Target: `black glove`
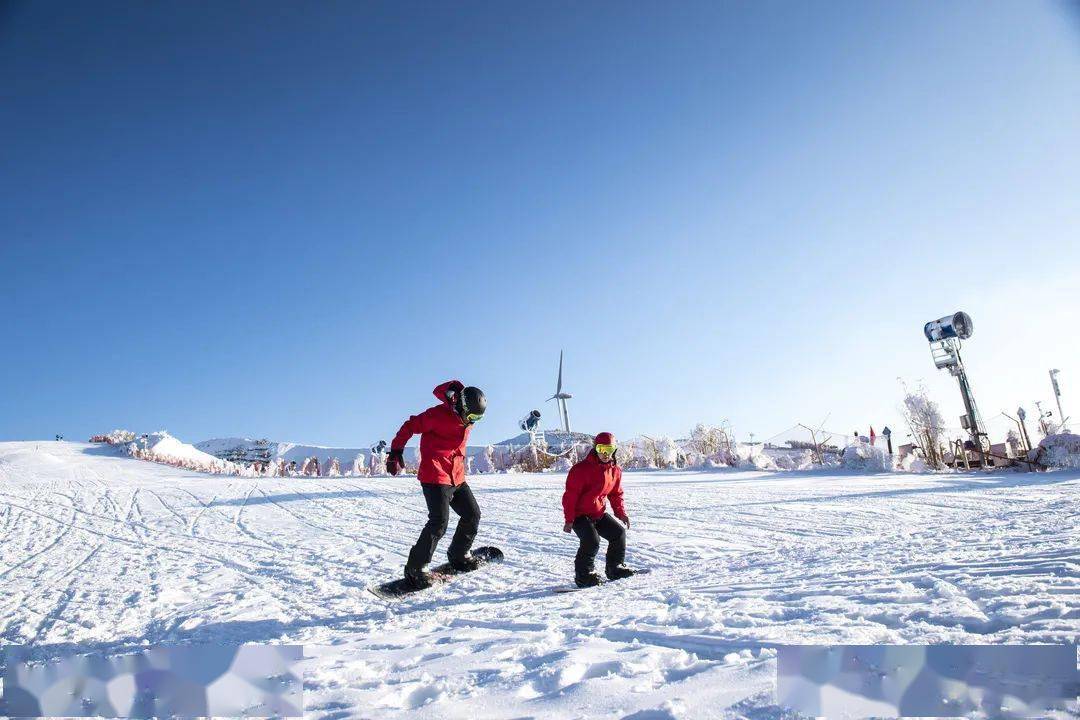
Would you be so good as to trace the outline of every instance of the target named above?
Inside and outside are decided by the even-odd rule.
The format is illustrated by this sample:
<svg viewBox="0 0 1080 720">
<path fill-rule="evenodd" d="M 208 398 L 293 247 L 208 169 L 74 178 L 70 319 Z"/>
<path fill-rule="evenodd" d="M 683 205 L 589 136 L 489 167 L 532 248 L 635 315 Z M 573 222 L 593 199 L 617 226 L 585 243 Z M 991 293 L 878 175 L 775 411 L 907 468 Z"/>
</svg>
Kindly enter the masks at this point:
<svg viewBox="0 0 1080 720">
<path fill-rule="evenodd" d="M 392 449 L 387 456 L 386 465 L 387 471 L 392 475 L 398 475 L 405 467 L 405 463 L 402 449 Z"/>
</svg>

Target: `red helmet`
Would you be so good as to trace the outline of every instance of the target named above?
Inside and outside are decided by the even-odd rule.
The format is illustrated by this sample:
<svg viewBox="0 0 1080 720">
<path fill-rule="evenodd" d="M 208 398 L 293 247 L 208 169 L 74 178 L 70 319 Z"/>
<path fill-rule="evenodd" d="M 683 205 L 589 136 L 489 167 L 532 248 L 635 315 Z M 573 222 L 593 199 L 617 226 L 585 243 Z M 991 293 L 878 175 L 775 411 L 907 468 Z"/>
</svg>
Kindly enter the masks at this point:
<svg viewBox="0 0 1080 720">
<path fill-rule="evenodd" d="M 594 445 L 607 444 L 616 444 L 615 436 L 609 432 L 601 432 L 594 437 Z"/>
</svg>

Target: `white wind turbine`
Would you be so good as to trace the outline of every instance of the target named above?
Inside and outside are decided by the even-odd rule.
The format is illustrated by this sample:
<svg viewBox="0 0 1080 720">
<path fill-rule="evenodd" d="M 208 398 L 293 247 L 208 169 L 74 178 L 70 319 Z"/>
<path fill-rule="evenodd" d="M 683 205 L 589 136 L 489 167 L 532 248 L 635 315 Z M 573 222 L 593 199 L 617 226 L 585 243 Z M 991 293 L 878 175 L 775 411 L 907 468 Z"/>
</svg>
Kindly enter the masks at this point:
<svg viewBox="0 0 1080 720">
<path fill-rule="evenodd" d="M 563 431 L 570 434 L 570 424 L 566 400 L 571 399 L 573 395 L 563 392 L 562 386 L 563 352 L 561 349 L 560 354 L 559 368 L 556 392 L 548 401 L 556 399 L 562 421 Z"/>
</svg>

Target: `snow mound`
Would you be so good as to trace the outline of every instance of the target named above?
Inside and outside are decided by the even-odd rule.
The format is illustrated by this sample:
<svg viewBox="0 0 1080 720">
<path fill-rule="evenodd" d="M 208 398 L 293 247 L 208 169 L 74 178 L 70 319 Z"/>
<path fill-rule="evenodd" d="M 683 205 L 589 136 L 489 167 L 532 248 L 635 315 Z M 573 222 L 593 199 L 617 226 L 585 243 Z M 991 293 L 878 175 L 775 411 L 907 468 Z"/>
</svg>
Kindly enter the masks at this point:
<svg viewBox="0 0 1080 720">
<path fill-rule="evenodd" d="M 763 452 L 773 460 L 776 466 L 780 470 L 806 470 L 814 467 L 814 459 L 813 452 L 808 449 L 787 450 L 767 449 Z"/>
<path fill-rule="evenodd" d="M 205 469 L 209 472 L 232 472 L 235 468 L 234 464 L 215 457 L 170 435 L 167 431 L 162 430 L 147 435 L 144 443 L 133 443 L 131 447 L 133 456 L 157 462 L 191 468 Z"/>
<path fill-rule="evenodd" d="M 933 469 L 928 465 L 924 459 L 917 456 L 912 452 L 901 458 L 897 466 L 897 470 L 901 470 L 906 472 L 919 473 L 929 472 Z"/>
<path fill-rule="evenodd" d="M 894 472 L 893 458 L 881 448 L 864 442 L 858 442 L 846 447 L 841 456 L 841 466 L 846 469 L 867 473 L 873 473 Z"/>
<path fill-rule="evenodd" d="M 1048 467 L 1061 468 L 1080 469 L 1080 435 L 1072 433 L 1061 433 L 1048 436 L 1041 441 L 1037 450 L 1037 459 Z"/>
<path fill-rule="evenodd" d="M 761 445 L 737 444 L 734 449 L 738 468 L 746 470 L 749 469 L 768 471 L 777 470 L 778 466 L 776 461 L 766 453 Z"/>
</svg>

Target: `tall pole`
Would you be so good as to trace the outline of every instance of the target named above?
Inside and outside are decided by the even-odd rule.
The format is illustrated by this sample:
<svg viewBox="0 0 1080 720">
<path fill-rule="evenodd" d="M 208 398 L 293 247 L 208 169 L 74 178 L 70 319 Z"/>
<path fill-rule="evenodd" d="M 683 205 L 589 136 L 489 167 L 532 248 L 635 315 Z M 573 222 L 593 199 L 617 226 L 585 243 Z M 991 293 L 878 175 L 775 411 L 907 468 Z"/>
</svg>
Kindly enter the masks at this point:
<svg viewBox="0 0 1080 720">
<path fill-rule="evenodd" d="M 986 465 L 986 449 L 982 441 L 982 436 L 984 431 L 981 417 L 976 406 L 972 390 L 959 351 L 959 342 L 955 343 L 954 349 L 956 364 L 950 368 L 951 373 L 957 378 L 970 425 L 969 430 L 973 443 L 979 452 L 980 464 Z"/>
<path fill-rule="evenodd" d="M 1059 413 L 1059 424 L 1064 431 L 1065 416 L 1062 410 L 1060 397 L 1061 397 L 1060 389 L 1057 376 L 1060 371 L 1057 369 L 1051 369 L 1049 373 L 1051 380 L 1057 406 Z"/>
<path fill-rule="evenodd" d="M 1017 411 L 1025 445 L 1028 452 L 1032 449 L 1030 438 L 1026 426 L 1026 411 L 1021 407 Z"/>
</svg>

